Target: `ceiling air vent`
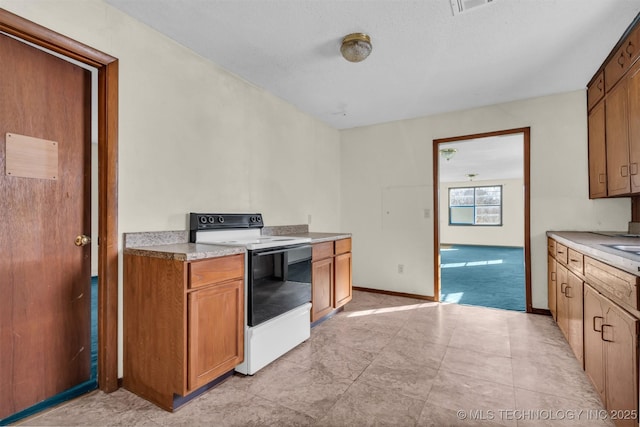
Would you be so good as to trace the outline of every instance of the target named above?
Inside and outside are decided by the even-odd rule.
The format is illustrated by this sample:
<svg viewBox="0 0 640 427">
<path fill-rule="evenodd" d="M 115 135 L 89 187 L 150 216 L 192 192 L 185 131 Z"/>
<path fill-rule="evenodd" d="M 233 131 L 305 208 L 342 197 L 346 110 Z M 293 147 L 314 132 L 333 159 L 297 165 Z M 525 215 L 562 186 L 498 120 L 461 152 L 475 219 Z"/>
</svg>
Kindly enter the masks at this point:
<svg viewBox="0 0 640 427">
<path fill-rule="evenodd" d="M 450 0 L 451 6 L 452 6 L 453 16 L 458 15 L 469 11 L 470 10 L 478 8 L 478 7 L 487 5 L 493 2 L 495 0 Z"/>
</svg>

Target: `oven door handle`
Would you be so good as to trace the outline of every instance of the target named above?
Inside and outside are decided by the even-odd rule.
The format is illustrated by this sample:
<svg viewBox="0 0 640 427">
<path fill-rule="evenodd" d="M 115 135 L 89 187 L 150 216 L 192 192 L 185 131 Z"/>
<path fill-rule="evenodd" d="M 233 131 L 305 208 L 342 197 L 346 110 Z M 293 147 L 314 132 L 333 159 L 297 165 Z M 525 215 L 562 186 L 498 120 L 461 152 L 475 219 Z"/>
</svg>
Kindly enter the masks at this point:
<svg viewBox="0 0 640 427">
<path fill-rule="evenodd" d="M 295 249 L 300 249 L 309 248 L 312 246 L 310 245 L 297 245 L 295 246 L 281 247 L 275 250 L 260 252 L 253 251 L 253 255 L 256 256 L 264 256 L 276 254 L 281 253 L 288 252 Z"/>
</svg>

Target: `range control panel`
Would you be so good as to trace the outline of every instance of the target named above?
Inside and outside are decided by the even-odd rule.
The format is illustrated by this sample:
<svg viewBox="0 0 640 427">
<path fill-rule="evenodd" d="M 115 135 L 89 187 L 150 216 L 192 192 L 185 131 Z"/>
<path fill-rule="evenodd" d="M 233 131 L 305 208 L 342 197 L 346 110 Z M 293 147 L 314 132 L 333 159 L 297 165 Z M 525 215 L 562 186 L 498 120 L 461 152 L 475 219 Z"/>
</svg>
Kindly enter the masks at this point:
<svg viewBox="0 0 640 427">
<path fill-rule="evenodd" d="M 263 228 L 263 222 L 262 215 L 258 213 L 252 214 L 229 214 L 207 213 L 190 213 L 190 231 L 217 229 L 240 228 Z"/>
</svg>

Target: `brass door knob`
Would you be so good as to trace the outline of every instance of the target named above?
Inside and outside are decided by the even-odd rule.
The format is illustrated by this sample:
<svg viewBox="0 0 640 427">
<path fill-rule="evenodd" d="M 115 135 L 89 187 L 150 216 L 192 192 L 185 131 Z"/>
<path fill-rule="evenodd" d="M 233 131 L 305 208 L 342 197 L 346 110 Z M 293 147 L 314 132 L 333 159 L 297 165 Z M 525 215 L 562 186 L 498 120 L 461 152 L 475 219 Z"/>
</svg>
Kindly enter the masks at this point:
<svg viewBox="0 0 640 427">
<path fill-rule="evenodd" d="M 83 235 L 77 235 L 75 239 L 75 245 L 78 246 L 85 246 L 91 242 L 91 238 L 89 236 Z"/>
</svg>

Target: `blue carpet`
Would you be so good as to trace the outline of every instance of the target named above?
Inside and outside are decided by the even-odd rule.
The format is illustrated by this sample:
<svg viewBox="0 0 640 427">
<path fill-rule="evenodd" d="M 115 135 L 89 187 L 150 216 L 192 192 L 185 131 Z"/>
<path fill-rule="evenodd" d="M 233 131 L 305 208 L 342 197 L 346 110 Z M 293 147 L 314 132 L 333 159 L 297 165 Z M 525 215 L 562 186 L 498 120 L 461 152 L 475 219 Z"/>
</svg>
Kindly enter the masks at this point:
<svg viewBox="0 0 640 427">
<path fill-rule="evenodd" d="M 515 247 L 479 246 L 463 245 L 443 245 L 440 250 L 441 260 L 441 301 L 448 302 L 497 308 L 510 310 L 525 311 L 525 289 L 523 248 Z"/>
</svg>

